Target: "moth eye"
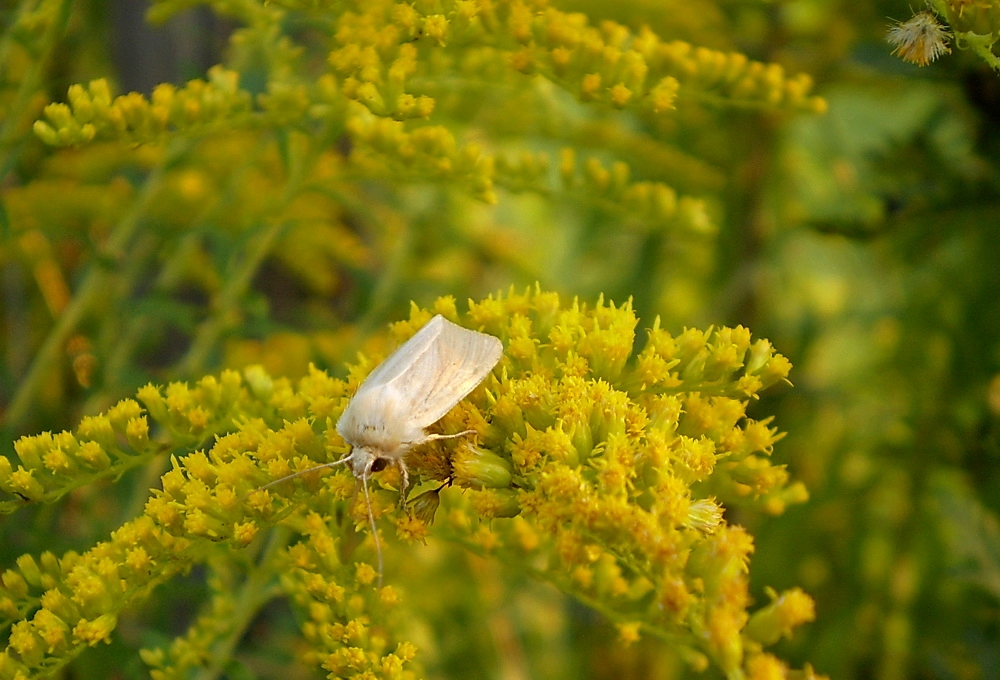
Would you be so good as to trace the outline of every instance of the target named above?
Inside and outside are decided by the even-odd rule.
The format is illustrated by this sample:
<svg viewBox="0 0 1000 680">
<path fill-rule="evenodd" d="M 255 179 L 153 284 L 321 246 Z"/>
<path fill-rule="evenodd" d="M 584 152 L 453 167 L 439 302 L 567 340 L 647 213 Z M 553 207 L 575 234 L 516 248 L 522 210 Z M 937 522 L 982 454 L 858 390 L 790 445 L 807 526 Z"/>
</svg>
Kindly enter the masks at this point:
<svg viewBox="0 0 1000 680">
<path fill-rule="evenodd" d="M 387 465 L 388 461 L 384 458 L 378 458 L 373 461 L 371 468 L 371 472 L 377 472 L 383 470 Z"/>
</svg>

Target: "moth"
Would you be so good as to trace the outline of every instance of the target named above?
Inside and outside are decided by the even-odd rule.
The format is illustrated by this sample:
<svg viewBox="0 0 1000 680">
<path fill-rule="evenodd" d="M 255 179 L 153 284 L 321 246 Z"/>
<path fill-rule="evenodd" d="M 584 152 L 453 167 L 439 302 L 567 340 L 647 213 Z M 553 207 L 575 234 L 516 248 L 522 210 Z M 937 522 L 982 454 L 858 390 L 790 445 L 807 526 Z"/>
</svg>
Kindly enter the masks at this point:
<svg viewBox="0 0 1000 680">
<path fill-rule="evenodd" d="M 344 411 L 335 429 L 352 447 L 351 454 L 333 464 L 349 462 L 355 477 L 364 480 L 369 476 L 374 465 L 381 461 L 399 466 L 403 490 L 409 485 L 405 456 L 414 446 L 433 440 L 459 437 L 474 432 L 470 430 L 448 435 L 426 433 L 425 429 L 439 420 L 481 383 L 499 361 L 503 351 L 501 340 L 493 336 L 463 328 L 437 315 L 379 365 L 364 381 Z"/>
<path fill-rule="evenodd" d="M 267 485 L 271 486 L 313 470 L 348 464 L 363 488 L 371 527 L 377 543 L 377 535 L 369 499 L 367 482 L 371 474 L 388 464 L 397 465 L 401 474 L 401 498 L 404 498 L 410 480 L 404 456 L 414 447 L 432 440 L 460 437 L 475 431 L 469 430 L 453 434 L 428 434 L 425 429 L 434 424 L 478 386 L 499 362 L 503 352 L 502 342 L 493 336 L 461 327 L 437 315 L 374 369 L 361 385 L 345 409 L 336 426 L 337 431 L 351 447 L 351 451 L 341 459 L 289 475 Z M 381 553 L 379 548 L 379 571 L 381 575 Z"/>
</svg>

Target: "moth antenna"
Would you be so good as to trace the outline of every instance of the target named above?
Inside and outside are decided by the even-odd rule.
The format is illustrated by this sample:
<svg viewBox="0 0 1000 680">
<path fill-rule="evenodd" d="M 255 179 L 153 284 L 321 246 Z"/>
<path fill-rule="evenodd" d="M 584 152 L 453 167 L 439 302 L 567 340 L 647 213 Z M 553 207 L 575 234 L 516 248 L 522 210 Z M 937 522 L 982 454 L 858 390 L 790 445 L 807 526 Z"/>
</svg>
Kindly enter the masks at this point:
<svg viewBox="0 0 1000 680">
<path fill-rule="evenodd" d="M 352 458 L 353 452 L 336 461 L 327 463 L 312 467 L 287 475 L 255 489 L 255 491 L 260 491 L 297 477 L 320 469 L 333 467 L 345 463 Z"/>
<path fill-rule="evenodd" d="M 378 533 L 371 506 L 369 492 L 367 483 L 370 472 L 370 463 L 362 476 L 362 485 L 370 527 L 375 544 L 377 556 L 378 572 L 378 587 L 382 588 L 383 568 L 383 557 Z"/>
</svg>

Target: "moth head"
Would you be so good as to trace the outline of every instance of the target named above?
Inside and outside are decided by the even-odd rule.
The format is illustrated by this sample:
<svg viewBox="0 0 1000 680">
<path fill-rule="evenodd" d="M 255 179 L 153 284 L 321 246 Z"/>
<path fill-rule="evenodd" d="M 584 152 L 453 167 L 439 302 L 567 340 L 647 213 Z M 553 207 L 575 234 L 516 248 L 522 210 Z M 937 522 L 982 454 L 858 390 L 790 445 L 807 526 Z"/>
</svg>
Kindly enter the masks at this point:
<svg viewBox="0 0 1000 680">
<path fill-rule="evenodd" d="M 353 447 L 351 455 L 350 462 L 353 474 L 357 479 L 367 478 L 373 470 L 374 465 L 379 459 L 375 451 L 366 447 Z"/>
</svg>

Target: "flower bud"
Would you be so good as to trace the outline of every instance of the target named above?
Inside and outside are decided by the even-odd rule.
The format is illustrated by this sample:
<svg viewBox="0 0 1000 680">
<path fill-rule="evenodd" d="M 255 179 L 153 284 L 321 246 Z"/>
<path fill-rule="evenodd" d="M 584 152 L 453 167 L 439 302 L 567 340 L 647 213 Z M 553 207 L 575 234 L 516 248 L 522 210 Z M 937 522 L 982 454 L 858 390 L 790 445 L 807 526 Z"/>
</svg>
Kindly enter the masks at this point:
<svg viewBox="0 0 1000 680">
<path fill-rule="evenodd" d="M 478 489 L 487 488 L 505 488 L 510 486 L 512 481 L 512 467 L 509 461 L 489 451 L 475 449 L 471 447 L 466 447 L 459 451 L 453 460 L 455 479 L 459 486 Z"/>
<path fill-rule="evenodd" d="M 436 512 L 440 504 L 440 492 L 436 488 L 422 493 L 417 496 L 410 501 L 410 509 L 413 515 L 419 520 L 428 525 L 432 524 L 435 518 Z"/>
<path fill-rule="evenodd" d="M 815 618 L 815 605 L 812 599 L 799 588 L 793 588 L 780 594 L 768 588 L 768 595 L 772 598 L 772 602 L 752 615 L 745 629 L 745 634 L 750 638 L 766 646 L 776 643 L 782 636 L 790 636 L 794 628 Z"/>
</svg>

